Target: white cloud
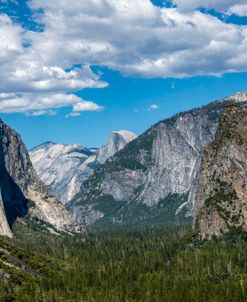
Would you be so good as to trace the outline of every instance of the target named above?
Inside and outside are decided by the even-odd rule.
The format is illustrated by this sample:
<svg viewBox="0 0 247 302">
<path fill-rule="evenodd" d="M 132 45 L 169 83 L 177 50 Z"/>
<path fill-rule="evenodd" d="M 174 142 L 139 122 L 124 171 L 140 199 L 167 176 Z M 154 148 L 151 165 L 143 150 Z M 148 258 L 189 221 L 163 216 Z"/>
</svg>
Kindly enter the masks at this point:
<svg viewBox="0 0 247 302">
<path fill-rule="evenodd" d="M 46 60 L 46 49 L 36 49 L 33 46 L 34 40 L 38 38 L 40 33 L 26 31 L 19 25 L 14 24 L 8 16 L 4 14 L 0 14 L 0 111 L 8 113 L 17 112 L 23 112 L 35 116 L 46 114 L 54 114 L 51 110 L 47 112 L 48 105 L 42 102 L 49 102 L 49 109 L 60 108 L 71 104 L 67 104 L 71 95 L 66 93 L 81 90 L 87 88 L 102 88 L 107 87 L 108 83 L 101 81 L 100 76 L 92 71 L 89 65 L 85 64 L 81 64 L 74 68 L 73 59 L 67 66 L 65 62 L 58 63 Z M 24 47 L 23 45 L 26 40 L 30 41 L 30 47 Z M 54 49 L 57 53 L 62 52 L 62 45 L 60 49 Z M 76 104 L 73 100 L 72 105 Z M 34 110 L 33 114 L 30 110 Z M 41 107 L 44 106 L 45 110 Z"/>
<path fill-rule="evenodd" d="M 3 92 L 17 92 L 21 93 L 28 92 L 60 92 L 75 91 L 87 88 L 103 88 L 107 86 L 107 83 L 100 81 L 98 76 L 92 72 L 89 66 L 84 66 L 80 68 L 75 68 L 69 71 L 66 71 L 59 67 L 53 66 L 42 65 L 42 62 L 37 60 L 33 60 L 26 54 L 11 63 L 5 61 L 0 67 L 0 71 L 5 73 L 0 82 L 0 90 Z"/>
<path fill-rule="evenodd" d="M 73 106 L 73 111 L 77 112 L 90 111 L 99 111 L 103 109 L 104 108 L 92 102 L 86 101 L 82 101 L 75 103 Z"/>
<path fill-rule="evenodd" d="M 72 107 L 73 111 L 98 111 L 104 108 L 90 101 L 86 101 L 79 97 L 73 94 L 44 94 L 38 95 L 34 94 L 16 95 L 13 97 L 11 93 L 11 97 L 7 95 L 5 99 L 0 99 L 0 112 L 5 113 L 24 113 L 28 115 L 35 116 L 40 116 L 45 114 L 50 115 L 54 115 L 56 112 L 53 110 L 56 109 L 68 107 Z"/>
<path fill-rule="evenodd" d="M 158 110 L 160 108 L 159 105 L 155 104 L 153 104 L 148 108 L 149 112 L 151 110 Z"/>
<path fill-rule="evenodd" d="M 57 112 L 53 110 L 38 110 L 36 111 L 30 111 L 32 112 L 27 111 L 26 114 L 28 116 L 34 116 L 34 117 L 46 115 L 53 116 L 57 114 Z"/>
<path fill-rule="evenodd" d="M 69 95 L 73 92 L 87 88 L 100 88 L 107 87 L 107 83 L 101 80 L 101 76 L 92 71 L 92 65 L 109 67 L 124 74 L 150 78 L 155 77 L 173 77 L 178 78 L 199 75 L 219 75 L 229 72 L 240 72 L 247 71 L 247 25 L 227 24 L 217 18 L 196 10 L 199 7 L 214 8 L 220 11 L 242 15 L 246 12 L 246 0 L 217 0 L 174 0 L 178 8 L 161 8 L 153 5 L 150 0 L 82 0 L 74 1 L 72 6 L 68 0 L 32 0 L 28 3 L 33 9 L 42 8 L 45 13 L 36 16 L 44 25 L 44 32 L 36 32 L 25 30 L 19 25 L 14 24 L 5 14 L 0 15 L 0 106 L 1 110 L 16 112 L 25 112 L 26 108 L 30 111 L 32 107 L 42 107 L 42 101 L 48 97 L 50 101 L 49 110 L 56 109 L 66 106 L 72 106 L 74 112 L 84 110 L 92 105 L 69 103 L 64 104 L 64 100 L 68 101 L 67 97 L 58 100 L 53 96 L 64 95 Z M 36 112 L 48 109 L 34 108 Z M 22 45 L 28 40 L 28 48 Z M 94 110 L 101 110 L 95 106 Z"/>
<path fill-rule="evenodd" d="M 228 9 L 228 12 L 234 14 L 241 16 L 247 16 L 247 5 L 246 3 L 244 4 L 236 4 L 232 6 Z"/>
<path fill-rule="evenodd" d="M 200 8 L 214 9 L 222 12 L 226 12 L 231 10 L 233 6 L 240 6 L 245 4 L 246 6 L 246 0 L 173 0 L 173 3 L 177 5 L 179 9 L 185 10 L 189 10 L 191 11 Z"/>
<path fill-rule="evenodd" d="M 33 0 L 31 5 L 36 8 L 43 8 L 45 13 L 39 20 L 45 24 L 46 32 L 38 34 L 30 34 L 33 44 L 33 49 L 39 53 L 43 51 L 43 58 L 47 64 L 60 64 L 64 66 L 82 62 L 89 65 L 103 65 L 129 75 L 136 75 L 142 77 L 185 77 L 197 75 L 220 75 L 227 72 L 242 71 L 247 70 L 247 61 L 244 65 L 234 64 L 233 60 L 236 56 L 243 60 L 247 44 L 247 31 L 246 26 L 240 26 L 232 24 L 227 24 L 213 16 L 204 14 L 199 11 L 188 11 L 188 9 L 195 9 L 203 4 L 208 8 L 217 2 L 216 8 L 223 9 L 228 9 L 231 5 L 225 5 L 226 0 L 212 1 L 175 0 L 179 8 L 160 8 L 154 5 L 148 0 L 78 0 L 73 6 L 66 0 L 57 1 Z"/>
<path fill-rule="evenodd" d="M 72 112 L 66 115 L 67 119 L 69 117 L 76 117 L 81 116 L 81 113 L 77 112 Z"/>
<path fill-rule="evenodd" d="M 15 93 L 0 93 L 0 101 L 3 100 L 14 98 L 16 95 Z"/>
<path fill-rule="evenodd" d="M 4 14 L 0 14 L 0 64 L 4 63 L 9 63 L 13 57 L 21 54 L 23 50 L 22 45 L 22 35 L 23 29 L 20 27 L 22 26 L 14 25 L 11 20 L 8 16 Z"/>
</svg>

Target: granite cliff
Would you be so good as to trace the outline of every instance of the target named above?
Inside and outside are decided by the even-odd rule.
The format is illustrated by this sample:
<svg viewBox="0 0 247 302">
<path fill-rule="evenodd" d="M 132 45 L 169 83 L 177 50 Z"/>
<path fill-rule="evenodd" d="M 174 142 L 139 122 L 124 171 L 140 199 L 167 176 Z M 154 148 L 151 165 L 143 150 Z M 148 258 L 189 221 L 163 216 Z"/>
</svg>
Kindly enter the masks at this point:
<svg viewBox="0 0 247 302">
<path fill-rule="evenodd" d="M 17 218 L 24 217 L 28 215 L 32 218 L 38 219 L 52 226 L 59 231 L 65 231 L 67 232 L 80 231 L 74 220 L 68 212 L 54 197 L 50 196 L 47 188 L 38 177 L 33 167 L 27 150 L 19 135 L 11 128 L 2 121 L 0 119 L 0 171 L 1 175 L 0 182 L 0 234 L 11 237 L 12 235 L 11 229 Z"/>
<path fill-rule="evenodd" d="M 199 229 L 202 239 L 209 238 L 213 236 L 219 236 L 234 228 L 240 227 L 247 231 L 247 107 L 233 106 L 225 110 L 221 118 L 214 140 L 204 149 L 200 176 L 196 195 L 195 210 L 195 215 L 194 226 Z"/>
</svg>

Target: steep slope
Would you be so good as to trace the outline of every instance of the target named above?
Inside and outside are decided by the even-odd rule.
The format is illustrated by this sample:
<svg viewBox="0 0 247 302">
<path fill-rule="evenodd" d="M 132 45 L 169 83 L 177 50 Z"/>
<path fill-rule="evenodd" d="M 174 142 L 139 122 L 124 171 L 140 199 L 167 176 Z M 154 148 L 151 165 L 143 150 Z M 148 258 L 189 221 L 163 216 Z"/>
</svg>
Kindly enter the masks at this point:
<svg viewBox="0 0 247 302">
<path fill-rule="evenodd" d="M 24 249 L 20 247 L 18 243 L 0 238 L 0 301 L 13 301 L 12 290 L 14 288 L 19 289 L 24 286 L 28 284 L 35 284 L 44 276 L 48 274 L 52 259 L 42 256 L 35 254 L 29 249 Z M 6 293 L 3 296 L 4 288 Z"/>
<path fill-rule="evenodd" d="M 127 143 L 136 138 L 136 135 L 129 131 L 123 130 L 124 131 L 112 132 L 109 136 L 107 144 L 99 149 L 89 149 L 76 144 L 72 145 L 54 144 L 56 143 L 49 142 L 42 144 L 32 149 L 29 153 L 33 164 L 38 174 L 54 195 L 64 204 L 65 204 L 75 196 L 79 191 L 81 184 L 91 176 L 96 167 L 100 164 L 103 164 L 106 160 L 124 147 Z"/>
<path fill-rule="evenodd" d="M 234 106 L 225 110 L 221 118 L 217 132 L 214 141 L 207 146 L 204 150 L 201 171 L 198 188 L 196 196 L 196 205 L 195 226 L 199 228 L 202 239 L 207 237 L 211 238 L 213 235 L 218 236 L 230 230 L 235 227 L 241 227 L 247 231 L 247 108 L 243 108 L 238 106 Z"/>
<path fill-rule="evenodd" d="M 56 143 L 48 142 L 34 148 L 29 152 L 31 160 L 38 174 L 54 195 L 64 204 L 74 196 L 79 190 L 81 183 L 87 179 L 92 174 L 96 155 L 95 156 L 96 150 L 92 149 L 88 149 L 76 144 L 72 145 L 54 144 Z"/>
<path fill-rule="evenodd" d="M 15 131 L 0 120 L 0 171 L 1 175 L 0 186 L 1 190 L 0 195 L 0 233 L 4 235 L 11 236 L 11 228 L 18 217 L 23 217 L 29 214 L 33 217 L 37 218 L 53 226 L 57 229 L 63 231 L 74 231 L 76 227 L 74 220 L 67 211 L 56 199 L 49 195 L 49 193 L 45 185 L 39 179 L 34 170 L 25 146 L 20 137 Z"/>
<path fill-rule="evenodd" d="M 96 159 L 98 163 L 103 164 L 105 163 L 108 158 L 114 155 L 119 151 L 124 148 L 126 144 L 138 137 L 133 133 L 129 131 L 125 130 L 120 130 L 122 131 L 114 131 L 110 133 L 107 144 L 101 147 L 98 152 L 97 154 L 97 158 Z"/>
<path fill-rule="evenodd" d="M 122 150 L 95 171 L 94 175 L 87 181 L 83 183 L 80 191 L 68 206 L 78 221 L 88 224 L 112 226 L 152 224 L 167 224 L 182 223 L 186 221 L 188 216 L 193 215 L 195 194 L 200 166 L 203 147 L 213 140 L 218 124 L 219 118 L 223 109 L 237 102 L 244 104 L 247 100 L 247 94 L 241 93 L 212 103 L 200 109 L 193 110 L 176 115 L 155 125 L 142 135 L 130 143 Z"/>
</svg>

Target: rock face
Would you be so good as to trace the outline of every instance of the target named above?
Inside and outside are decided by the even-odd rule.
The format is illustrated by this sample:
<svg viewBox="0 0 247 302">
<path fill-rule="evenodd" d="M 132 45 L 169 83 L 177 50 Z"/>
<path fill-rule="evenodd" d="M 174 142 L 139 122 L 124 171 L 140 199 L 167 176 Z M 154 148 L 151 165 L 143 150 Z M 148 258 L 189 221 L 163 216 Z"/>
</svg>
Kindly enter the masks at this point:
<svg viewBox="0 0 247 302">
<path fill-rule="evenodd" d="M 233 106 L 225 110 L 221 118 L 217 132 L 214 141 L 209 144 L 204 150 L 200 177 L 196 196 L 195 227 L 199 228 L 202 239 L 210 238 L 214 235 L 219 236 L 224 233 L 235 227 L 241 227 L 247 231 L 247 108 L 237 106 Z"/>
<path fill-rule="evenodd" d="M 82 182 L 86 180 L 93 172 L 95 164 L 96 154 L 97 150 L 85 148 L 79 145 L 70 145 L 56 144 L 52 142 L 47 142 L 36 147 L 29 152 L 31 160 L 38 174 L 42 180 L 49 188 L 51 192 L 60 201 L 64 204 L 74 196 L 78 191 Z"/>
<path fill-rule="evenodd" d="M 107 144 L 99 149 L 89 149 L 76 144 L 72 145 L 54 144 L 56 143 L 49 142 L 42 144 L 36 147 L 29 152 L 32 162 L 38 174 L 42 180 L 49 188 L 56 198 L 64 204 L 65 204 L 75 196 L 79 191 L 81 184 L 91 176 L 96 167 L 100 164 L 103 164 L 106 160 L 124 147 L 127 143 L 136 138 L 135 134 L 124 129 L 123 131 L 113 132 L 109 135 L 109 139 Z"/>
<path fill-rule="evenodd" d="M 52 225 L 60 231 L 76 231 L 77 227 L 74 220 L 63 206 L 50 196 L 47 188 L 37 176 L 31 162 L 26 148 L 19 135 L 12 129 L 0 120 L 0 171 L 1 175 L 0 186 L 1 191 L 0 198 L 0 234 L 10 236 L 12 235 L 11 228 L 17 218 L 26 216 L 28 213 L 32 216 Z M 29 211 L 29 200 L 33 202 L 33 206 Z M 45 210 L 47 208 L 50 210 Z"/>
<path fill-rule="evenodd" d="M 101 147 L 98 152 L 97 157 L 96 159 L 98 163 L 103 164 L 105 163 L 108 158 L 114 155 L 119 151 L 124 148 L 126 144 L 138 137 L 135 134 L 131 132 L 126 130 L 121 130 L 123 131 L 115 131 L 110 133 L 107 144 Z"/>
<path fill-rule="evenodd" d="M 211 142 L 214 138 L 220 116 L 224 108 L 236 103 L 246 104 L 247 99 L 246 94 L 238 94 L 210 104 L 202 108 L 178 114 L 171 118 L 160 122 L 132 142 L 96 170 L 94 174 L 87 181 L 83 183 L 80 191 L 68 206 L 78 221 L 89 224 L 100 225 L 123 225 L 127 224 L 136 225 L 160 223 L 178 223 L 189 215 L 193 215 L 197 182 L 200 171 L 201 157 L 204 146 Z"/>
</svg>

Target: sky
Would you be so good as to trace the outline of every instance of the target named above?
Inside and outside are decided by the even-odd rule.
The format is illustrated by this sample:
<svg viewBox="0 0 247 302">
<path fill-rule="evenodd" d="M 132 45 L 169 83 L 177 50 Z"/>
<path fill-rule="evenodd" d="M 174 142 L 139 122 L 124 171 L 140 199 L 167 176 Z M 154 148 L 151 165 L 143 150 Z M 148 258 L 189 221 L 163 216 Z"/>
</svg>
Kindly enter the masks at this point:
<svg viewBox="0 0 247 302">
<path fill-rule="evenodd" d="M 175 0 L 171 1 L 153 0 L 76 0 L 72 6 L 69 0 L 0 0 L 0 117 L 21 135 L 29 149 L 45 141 L 53 141 L 59 143 L 78 143 L 88 147 L 97 147 L 105 143 L 110 131 L 127 130 L 140 134 L 158 121 L 182 111 L 197 107 L 240 91 L 247 91 L 247 0 Z"/>
</svg>

